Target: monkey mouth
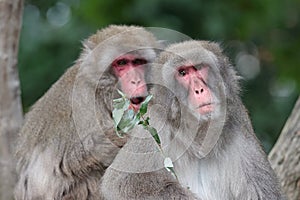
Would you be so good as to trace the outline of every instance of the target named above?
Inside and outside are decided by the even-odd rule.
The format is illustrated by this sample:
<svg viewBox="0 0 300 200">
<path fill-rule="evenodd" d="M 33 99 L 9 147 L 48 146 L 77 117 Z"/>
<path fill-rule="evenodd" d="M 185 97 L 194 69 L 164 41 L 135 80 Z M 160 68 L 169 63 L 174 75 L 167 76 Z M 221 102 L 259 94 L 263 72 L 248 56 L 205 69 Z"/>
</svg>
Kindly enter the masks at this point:
<svg viewBox="0 0 300 200">
<path fill-rule="evenodd" d="M 201 105 L 197 107 L 200 108 L 207 106 L 212 106 L 214 104 L 212 103 L 207 103 L 203 104 L 201 104 Z"/>
<path fill-rule="evenodd" d="M 130 102 L 135 105 L 138 105 L 142 103 L 146 98 L 147 97 L 140 96 L 138 97 L 134 97 L 130 98 Z"/>
<path fill-rule="evenodd" d="M 205 103 L 200 105 L 197 107 L 197 108 L 200 114 L 204 114 L 211 113 L 214 109 L 214 104 L 212 103 Z"/>
</svg>

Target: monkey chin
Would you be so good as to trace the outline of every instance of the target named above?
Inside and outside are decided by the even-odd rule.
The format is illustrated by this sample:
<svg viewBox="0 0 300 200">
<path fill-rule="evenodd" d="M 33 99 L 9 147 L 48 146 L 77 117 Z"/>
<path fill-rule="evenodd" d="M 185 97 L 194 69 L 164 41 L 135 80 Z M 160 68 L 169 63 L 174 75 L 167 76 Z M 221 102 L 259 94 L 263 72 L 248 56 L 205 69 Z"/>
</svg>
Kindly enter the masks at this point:
<svg viewBox="0 0 300 200">
<path fill-rule="evenodd" d="M 214 103 L 208 103 L 210 104 L 205 104 L 193 109 L 194 111 L 194 115 L 199 119 L 197 120 L 204 121 L 208 121 L 213 119 L 217 119 L 220 115 L 220 108 L 218 104 Z"/>
</svg>

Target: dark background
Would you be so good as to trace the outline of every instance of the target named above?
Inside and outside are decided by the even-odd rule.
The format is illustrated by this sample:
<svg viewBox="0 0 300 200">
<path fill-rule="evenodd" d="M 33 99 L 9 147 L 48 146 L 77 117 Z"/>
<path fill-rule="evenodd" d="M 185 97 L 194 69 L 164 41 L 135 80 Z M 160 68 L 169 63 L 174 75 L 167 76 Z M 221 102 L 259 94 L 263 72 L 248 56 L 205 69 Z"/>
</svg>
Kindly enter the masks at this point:
<svg viewBox="0 0 300 200">
<path fill-rule="evenodd" d="M 81 41 L 102 28 L 110 24 L 132 24 L 150 27 L 159 27 L 172 29 L 183 33 L 194 39 L 211 40 L 220 42 L 238 71 L 245 78 L 242 82 L 242 98 L 248 109 L 256 132 L 268 152 L 278 137 L 283 126 L 288 117 L 299 94 L 300 82 L 300 0 L 253 0 L 249 1 L 237 0 L 212 0 L 208 1 L 202 0 L 151 0 L 147 1 L 135 0 L 64 0 L 60 1 L 52 0 L 43 1 L 39 0 L 26 0 L 25 6 L 19 53 L 19 69 L 22 91 L 23 106 L 26 113 L 30 107 L 64 72 L 77 59 L 81 49 Z"/>
</svg>

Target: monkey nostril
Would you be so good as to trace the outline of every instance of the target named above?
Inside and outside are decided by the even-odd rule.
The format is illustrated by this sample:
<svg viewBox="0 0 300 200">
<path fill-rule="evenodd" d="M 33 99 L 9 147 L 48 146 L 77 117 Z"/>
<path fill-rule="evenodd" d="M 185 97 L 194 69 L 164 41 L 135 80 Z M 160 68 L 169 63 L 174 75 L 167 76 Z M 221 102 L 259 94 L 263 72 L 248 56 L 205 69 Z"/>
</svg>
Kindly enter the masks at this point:
<svg viewBox="0 0 300 200">
<path fill-rule="evenodd" d="M 198 94 L 205 92 L 203 91 L 205 90 L 201 88 L 200 90 L 195 90 L 195 93 Z"/>
<path fill-rule="evenodd" d="M 132 84 L 134 84 L 138 85 L 141 81 L 139 80 L 137 81 L 131 81 Z"/>
</svg>

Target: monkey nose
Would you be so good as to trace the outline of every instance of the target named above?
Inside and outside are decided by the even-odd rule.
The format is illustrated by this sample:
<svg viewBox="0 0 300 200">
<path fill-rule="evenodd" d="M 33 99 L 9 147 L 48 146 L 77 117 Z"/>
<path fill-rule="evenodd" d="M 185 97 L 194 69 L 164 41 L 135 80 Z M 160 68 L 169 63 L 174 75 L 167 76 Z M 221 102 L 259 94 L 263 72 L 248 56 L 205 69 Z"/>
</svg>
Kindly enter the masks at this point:
<svg viewBox="0 0 300 200">
<path fill-rule="evenodd" d="M 203 93 L 204 91 L 204 89 L 202 88 L 200 89 L 196 89 L 195 92 L 197 94 Z"/>
<path fill-rule="evenodd" d="M 139 85 L 141 81 L 142 80 L 132 80 L 131 83 L 135 85 Z"/>
</svg>

